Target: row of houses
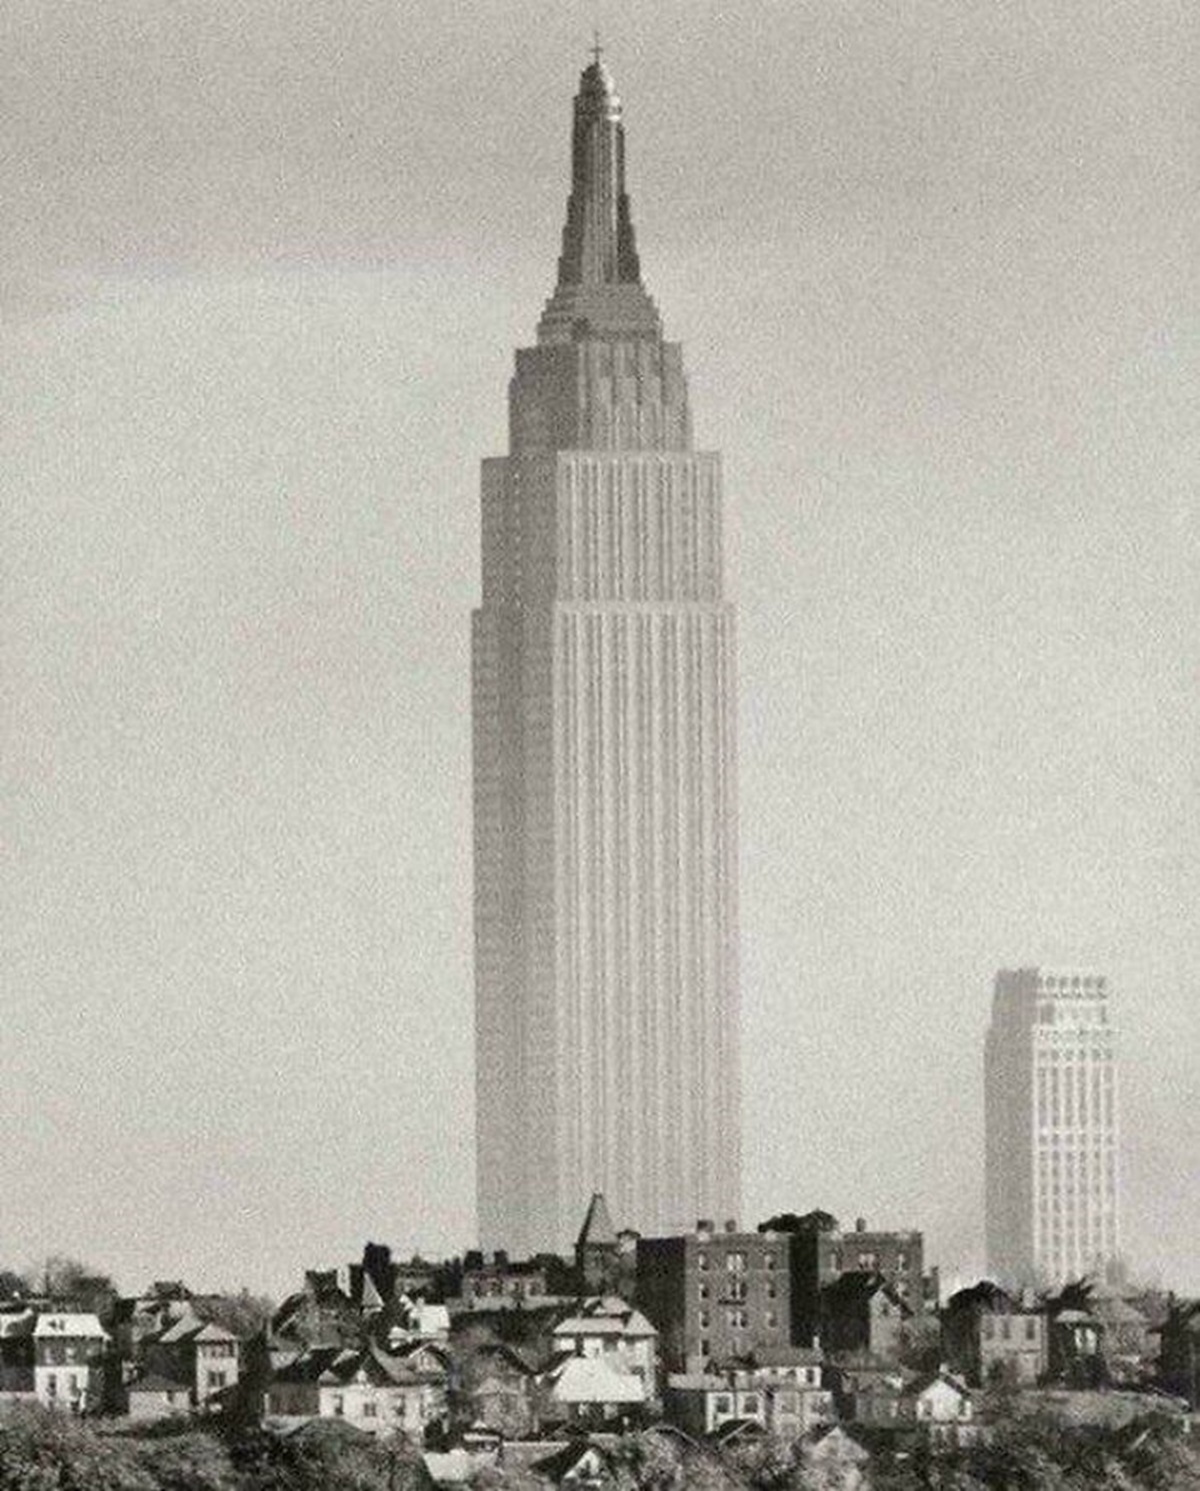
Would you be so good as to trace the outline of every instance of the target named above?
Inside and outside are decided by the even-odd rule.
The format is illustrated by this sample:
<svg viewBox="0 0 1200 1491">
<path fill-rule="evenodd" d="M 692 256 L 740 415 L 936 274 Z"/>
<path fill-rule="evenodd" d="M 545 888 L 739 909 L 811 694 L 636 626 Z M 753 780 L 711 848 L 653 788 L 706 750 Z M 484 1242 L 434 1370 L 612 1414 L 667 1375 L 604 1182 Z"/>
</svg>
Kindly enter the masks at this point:
<svg viewBox="0 0 1200 1491">
<path fill-rule="evenodd" d="M 1157 1323 L 1124 1300 L 1076 1286 L 1050 1299 L 1013 1295 L 985 1281 L 938 1304 L 936 1271 L 926 1271 L 920 1232 L 844 1229 L 826 1212 L 777 1216 L 751 1232 L 704 1222 L 679 1237 L 648 1239 L 614 1228 L 601 1195 L 588 1207 L 573 1260 L 470 1254 L 447 1263 L 398 1259 L 374 1242 L 345 1267 L 310 1271 L 260 1331 L 229 1329 L 216 1302 L 170 1282 L 116 1303 L 104 1318 L 42 1300 L 0 1305 L 0 1399 L 149 1419 L 185 1414 L 238 1412 L 289 1430 L 310 1421 L 340 1421 L 377 1436 L 400 1434 L 437 1452 L 471 1434 L 510 1443 L 571 1430 L 605 1431 L 665 1421 L 696 1437 L 759 1430 L 793 1441 L 808 1440 L 836 1422 L 873 1429 L 923 1428 L 932 1437 L 960 1441 L 976 1431 L 980 1389 L 1002 1379 L 1019 1388 L 1052 1381 L 1072 1388 L 1152 1382 L 1195 1398 L 1197 1313 L 1176 1305 Z"/>
</svg>

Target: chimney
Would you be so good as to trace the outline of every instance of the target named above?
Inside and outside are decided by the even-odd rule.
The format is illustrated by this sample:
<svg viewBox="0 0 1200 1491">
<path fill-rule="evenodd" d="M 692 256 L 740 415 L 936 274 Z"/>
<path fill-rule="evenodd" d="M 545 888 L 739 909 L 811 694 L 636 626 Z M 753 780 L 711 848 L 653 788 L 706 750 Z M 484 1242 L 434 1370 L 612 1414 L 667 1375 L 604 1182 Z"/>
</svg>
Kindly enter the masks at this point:
<svg viewBox="0 0 1200 1491">
<path fill-rule="evenodd" d="M 698 1219 L 696 1226 L 696 1235 L 702 1239 L 707 1240 L 712 1238 L 714 1229 L 712 1220 L 707 1219 Z"/>
<path fill-rule="evenodd" d="M 737 1231 L 737 1226 L 736 1219 L 726 1219 L 724 1226 L 725 1234 L 735 1234 Z"/>
<path fill-rule="evenodd" d="M 864 1233 L 866 1230 L 866 1222 L 863 1217 L 856 1218 L 855 1229 L 857 1233 Z"/>
</svg>

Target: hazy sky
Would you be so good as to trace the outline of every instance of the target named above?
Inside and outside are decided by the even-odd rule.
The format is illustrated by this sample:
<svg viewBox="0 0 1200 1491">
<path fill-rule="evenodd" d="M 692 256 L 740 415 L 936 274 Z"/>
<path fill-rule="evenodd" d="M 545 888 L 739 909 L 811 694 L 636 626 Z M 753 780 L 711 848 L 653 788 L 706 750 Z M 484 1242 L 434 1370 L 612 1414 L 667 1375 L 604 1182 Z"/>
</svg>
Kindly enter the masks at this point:
<svg viewBox="0 0 1200 1491">
<path fill-rule="evenodd" d="M 1038 961 L 1094 965 L 1113 976 L 1123 1037 L 1125 1232 L 1135 1266 L 1200 1288 L 1200 772 L 1200 292 L 1197 285 L 1200 10 L 1189 0 L 812 0 L 413 4 L 396 0 L 0 0 L 0 564 L 1 1266 L 64 1250 L 111 1269 L 130 1290 L 158 1276 L 282 1291 L 375 1238 L 437 1254 L 473 1241 L 468 616 L 478 594 L 478 458 L 504 450 L 506 378 L 551 288 L 568 180 L 570 101 L 596 23 L 626 106 L 631 190 L 645 276 L 690 367 L 698 444 L 725 452 L 731 589 L 740 606 L 740 746 L 747 1221 L 809 1206 L 924 1229 L 947 1274 L 981 1261 L 982 1041 L 994 968 Z"/>
</svg>

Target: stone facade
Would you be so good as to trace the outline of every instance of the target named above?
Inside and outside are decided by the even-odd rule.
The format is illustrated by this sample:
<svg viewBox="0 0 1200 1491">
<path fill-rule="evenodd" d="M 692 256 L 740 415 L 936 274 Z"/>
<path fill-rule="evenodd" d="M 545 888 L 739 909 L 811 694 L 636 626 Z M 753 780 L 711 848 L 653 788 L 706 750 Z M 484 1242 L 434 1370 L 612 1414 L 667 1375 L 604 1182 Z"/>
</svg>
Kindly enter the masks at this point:
<svg viewBox="0 0 1200 1491">
<path fill-rule="evenodd" d="M 1097 973 L 1028 968 L 997 973 L 985 1055 L 986 1231 L 989 1270 L 1002 1284 L 1060 1285 L 1083 1276 L 1102 1277 L 1116 1266 L 1119 1252 L 1117 1080 L 1107 978 Z"/>
<path fill-rule="evenodd" d="M 591 1193 L 602 1189 L 616 1213 L 642 1232 L 672 1232 L 697 1215 L 736 1212 L 740 1187 L 733 615 L 723 591 L 721 472 L 717 455 L 694 452 L 680 348 L 664 340 L 657 310 L 642 286 L 625 189 L 622 109 L 607 71 L 598 61 L 584 72 L 575 106 L 572 187 L 557 286 L 539 325 L 537 346 L 519 351 L 510 391 L 510 452 L 484 463 L 482 489 L 482 605 L 473 622 L 476 1030 L 479 1218 L 482 1244 L 527 1253 L 568 1248 Z"/>
</svg>

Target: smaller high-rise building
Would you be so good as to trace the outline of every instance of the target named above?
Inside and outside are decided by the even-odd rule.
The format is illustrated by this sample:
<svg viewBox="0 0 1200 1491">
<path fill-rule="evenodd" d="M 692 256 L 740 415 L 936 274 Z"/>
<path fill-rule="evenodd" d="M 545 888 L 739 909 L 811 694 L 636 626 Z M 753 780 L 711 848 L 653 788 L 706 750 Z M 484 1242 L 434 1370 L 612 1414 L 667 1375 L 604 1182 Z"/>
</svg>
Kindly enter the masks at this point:
<svg viewBox="0 0 1200 1491">
<path fill-rule="evenodd" d="M 1117 1266 L 1119 1251 L 1118 1206 L 1118 1107 L 1115 1044 L 1107 977 L 1092 971 L 1026 968 L 1000 971 L 995 978 L 991 1021 L 985 1047 L 986 1237 L 989 1270 L 1003 1283 L 1057 1285 L 1086 1276 L 1104 1278 Z"/>
</svg>

